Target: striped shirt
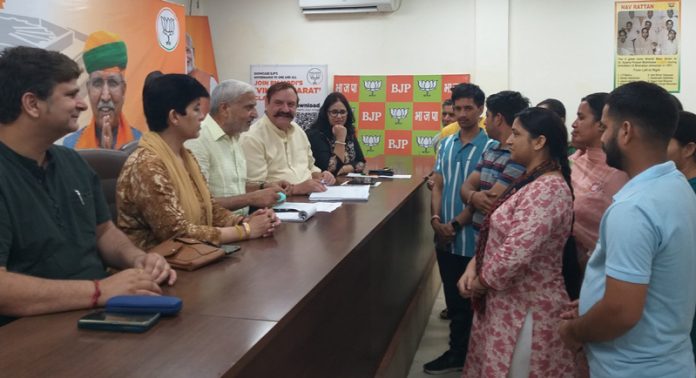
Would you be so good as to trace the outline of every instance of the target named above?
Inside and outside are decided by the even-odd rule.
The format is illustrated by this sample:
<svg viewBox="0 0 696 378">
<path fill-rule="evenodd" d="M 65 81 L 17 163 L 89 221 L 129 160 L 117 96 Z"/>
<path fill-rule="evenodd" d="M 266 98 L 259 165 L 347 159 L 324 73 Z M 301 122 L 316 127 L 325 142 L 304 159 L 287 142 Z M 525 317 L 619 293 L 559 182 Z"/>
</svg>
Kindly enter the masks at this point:
<svg viewBox="0 0 696 378">
<path fill-rule="evenodd" d="M 458 133 L 445 138 L 440 145 L 437 156 L 434 171 L 443 177 L 443 185 L 440 214 L 442 223 L 448 223 L 465 208 L 460 195 L 460 190 L 463 183 L 476 167 L 484 151 L 488 149 L 494 140 L 488 138 L 484 131 L 480 130 L 477 136 L 470 142 L 463 145 Z M 469 224 L 457 232 L 450 252 L 456 255 L 465 256 L 473 256 L 475 251 L 474 229 Z"/>
<path fill-rule="evenodd" d="M 525 172 L 525 167 L 519 164 L 510 161 L 511 152 L 500 147 L 500 143 L 496 141 L 488 150 L 484 152 L 475 170 L 480 173 L 480 180 L 479 191 L 490 190 L 496 183 L 500 183 L 506 187 Z M 472 222 L 475 230 L 478 231 L 486 215 L 478 209 L 474 212 Z"/>
<path fill-rule="evenodd" d="M 206 179 L 211 193 L 215 197 L 226 197 L 242 195 L 246 193 L 247 170 L 246 161 L 238 137 L 232 137 L 226 134 L 211 115 L 207 115 L 202 123 L 199 138 L 185 141 L 185 146 L 192 152 L 198 161 L 201 171 Z M 237 215 L 248 215 L 248 206 L 234 211 Z"/>
</svg>

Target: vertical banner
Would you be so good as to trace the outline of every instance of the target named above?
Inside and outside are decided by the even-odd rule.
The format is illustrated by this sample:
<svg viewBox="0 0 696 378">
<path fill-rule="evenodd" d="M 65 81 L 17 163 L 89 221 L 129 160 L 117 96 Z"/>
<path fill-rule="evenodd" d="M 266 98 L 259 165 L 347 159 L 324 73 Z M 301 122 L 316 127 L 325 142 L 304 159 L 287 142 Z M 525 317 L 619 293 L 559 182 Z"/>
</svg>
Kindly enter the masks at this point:
<svg viewBox="0 0 696 378">
<path fill-rule="evenodd" d="M 219 81 L 216 64 L 211 33 L 209 25 L 209 21 L 207 16 L 186 16 L 186 32 L 190 35 L 193 42 L 194 50 L 194 66 L 212 75 L 215 79 Z"/>
<path fill-rule="evenodd" d="M 7 0 L 0 9 L 0 48 L 23 45 L 59 51 L 74 59 L 84 71 L 78 80 L 81 88 L 79 95 L 90 105 L 90 109 L 82 113 L 78 121 L 81 128 L 86 126 L 98 111 L 93 106 L 86 87 L 88 75 L 83 57 L 86 50 L 93 47 L 85 45 L 89 37 L 99 33 L 124 42 L 127 65 L 121 73 L 126 84 L 122 94 L 113 100 L 118 108 L 122 106 L 122 113 L 129 125 L 142 131 L 147 130 L 141 99 L 143 81 L 150 71 L 159 70 L 165 73 L 185 73 L 185 6 L 161 0 L 82 1 L 48 0 L 41 1 Z"/>
<path fill-rule="evenodd" d="M 378 76 L 334 76 L 334 90 L 343 93 L 350 102 L 355 116 L 359 142 L 366 157 L 373 157 L 383 155 L 398 155 L 429 156 L 434 155 L 433 137 L 441 128 L 440 112 L 442 102 L 451 97 L 451 88 L 456 84 L 469 82 L 470 78 L 469 74 L 456 74 L 454 75 L 400 75 Z"/>
<path fill-rule="evenodd" d="M 616 43 L 614 87 L 633 81 L 643 80 L 657 84 L 672 92 L 680 92 L 680 62 L 681 0 L 659 0 L 657 1 L 616 1 L 615 6 L 615 37 Z"/>
<path fill-rule="evenodd" d="M 290 82 L 298 90 L 299 102 L 295 120 L 305 131 L 316 118 L 321 105 L 328 94 L 327 71 L 327 65 L 251 65 L 250 82 L 256 89 L 257 110 L 259 115 L 263 114 L 265 108 L 264 104 L 268 88 L 278 82 Z"/>
</svg>

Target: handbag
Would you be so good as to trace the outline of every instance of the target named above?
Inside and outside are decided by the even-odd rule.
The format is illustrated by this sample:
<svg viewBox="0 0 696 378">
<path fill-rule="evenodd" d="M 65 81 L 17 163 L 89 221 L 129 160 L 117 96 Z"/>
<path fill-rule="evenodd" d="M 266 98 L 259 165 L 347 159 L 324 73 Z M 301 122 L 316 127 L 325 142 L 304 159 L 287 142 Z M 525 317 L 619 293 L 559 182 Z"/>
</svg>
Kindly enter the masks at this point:
<svg viewBox="0 0 696 378">
<path fill-rule="evenodd" d="M 178 237 L 174 237 L 163 242 L 149 250 L 148 252 L 152 252 L 162 255 L 173 268 L 192 271 L 221 259 L 225 256 L 225 252 L 216 244 L 191 238 Z"/>
</svg>

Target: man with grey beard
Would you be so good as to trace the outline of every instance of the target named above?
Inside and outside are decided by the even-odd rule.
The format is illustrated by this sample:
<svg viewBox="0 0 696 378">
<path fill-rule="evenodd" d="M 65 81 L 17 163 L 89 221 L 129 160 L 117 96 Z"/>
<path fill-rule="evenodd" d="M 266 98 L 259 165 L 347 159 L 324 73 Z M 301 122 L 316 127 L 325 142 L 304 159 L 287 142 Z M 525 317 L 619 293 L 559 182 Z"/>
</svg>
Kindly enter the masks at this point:
<svg viewBox="0 0 696 378">
<path fill-rule="evenodd" d="M 84 48 L 83 56 L 86 72 L 90 75 L 86 84 L 90 107 L 94 115 L 87 126 L 65 137 L 63 144 L 68 147 L 77 149 L 94 148 L 118 149 L 131 141 L 140 139 L 141 135 L 140 131 L 130 126 L 122 112 L 125 99 L 126 84 L 125 77 L 125 70 L 127 63 L 127 50 L 125 44 L 118 35 L 105 31 L 98 31 L 88 36 Z"/>
</svg>

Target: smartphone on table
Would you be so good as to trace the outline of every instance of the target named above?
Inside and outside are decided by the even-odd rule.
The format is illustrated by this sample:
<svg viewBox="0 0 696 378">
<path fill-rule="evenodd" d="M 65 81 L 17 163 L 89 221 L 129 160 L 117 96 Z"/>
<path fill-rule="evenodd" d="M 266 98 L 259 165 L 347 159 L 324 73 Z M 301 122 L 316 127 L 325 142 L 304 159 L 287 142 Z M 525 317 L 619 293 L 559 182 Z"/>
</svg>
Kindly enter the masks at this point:
<svg viewBox="0 0 696 378">
<path fill-rule="evenodd" d="M 146 331 L 156 324 L 160 317 L 159 313 L 134 314 L 116 313 L 101 311 L 97 311 L 87 314 L 78 320 L 78 328 L 84 329 L 101 330 L 121 332 L 130 332 L 141 333 Z"/>
</svg>

